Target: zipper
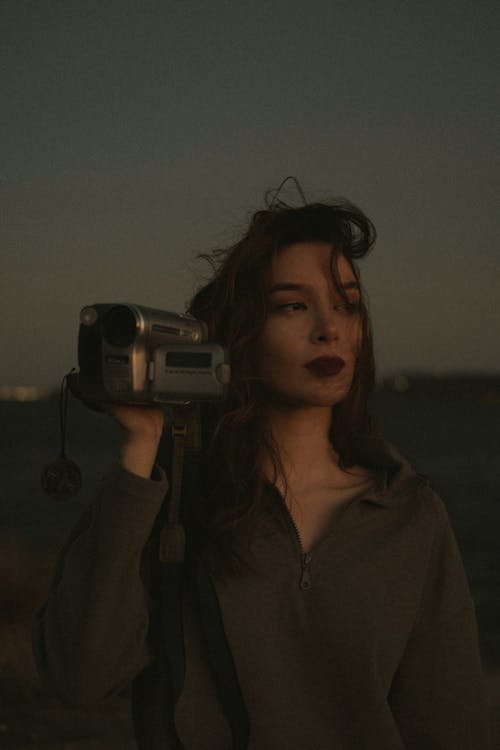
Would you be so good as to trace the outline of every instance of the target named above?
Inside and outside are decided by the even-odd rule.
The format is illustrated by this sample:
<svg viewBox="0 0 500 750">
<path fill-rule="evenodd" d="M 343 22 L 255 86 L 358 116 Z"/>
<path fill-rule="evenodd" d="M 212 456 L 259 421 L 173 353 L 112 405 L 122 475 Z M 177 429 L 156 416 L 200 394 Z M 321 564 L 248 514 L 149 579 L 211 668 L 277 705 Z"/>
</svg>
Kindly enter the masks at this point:
<svg viewBox="0 0 500 750">
<path fill-rule="evenodd" d="M 312 559 L 312 553 L 303 553 L 301 556 L 301 571 L 300 588 L 303 590 L 307 590 L 311 589 L 312 585 L 310 567 Z"/>
<path fill-rule="evenodd" d="M 311 569 L 312 553 L 304 553 L 302 541 L 296 524 L 288 508 L 284 502 L 283 504 L 284 509 L 294 531 L 300 552 L 301 568 L 301 572 L 299 585 L 302 590 L 310 590 L 312 586 Z"/>
<path fill-rule="evenodd" d="M 308 591 L 312 588 L 311 565 L 313 557 L 312 552 L 304 552 L 304 546 L 300 537 L 299 531 L 291 513 L 281 494 L 275 486 L 274 490 L 278 494 L 281 501 L 281 505 L 293 532 L 300 558 L 300 576 L 299 587 L 304 591 Z"/>
<path fill-rule="evenodd" d="M 301 572 L 299 585 L 302 590 L 310 590 L 312 587 L 311 566 L 313 555 L 311 552 L 305 554 L 300 534 L 292 515 L 281 494 L 275 486 L 274 491 L 278 494 L 281 500 L 281 505 L 290 525 L 293 530 L 300 556 L 301 568 Z M 343 520 L 345 515 L 352 511 L 352 508 L 358 506 L 363 499 L 363 496 L 352 499 L 342 511 L 337 521 L 337 525 Z M 323 544 L 333 536 L 335 536 L 335 532 L 332 531 L 320 541 L 320 542 L 315 548 L 315 555 Z"/>
</svg>

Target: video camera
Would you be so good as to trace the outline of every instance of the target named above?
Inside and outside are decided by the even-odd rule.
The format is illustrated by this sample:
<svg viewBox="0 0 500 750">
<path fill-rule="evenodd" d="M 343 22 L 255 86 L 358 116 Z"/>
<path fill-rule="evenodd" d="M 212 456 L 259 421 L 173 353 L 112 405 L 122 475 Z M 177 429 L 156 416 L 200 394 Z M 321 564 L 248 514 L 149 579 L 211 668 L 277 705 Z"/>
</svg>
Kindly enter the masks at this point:
<svg viewBox="0 0 500 750">
<path fill-rule="evenodd" d="M 230 366 L 226 349 L 217 343 L 207 342 L 207 325 L 189 315 L 158 310 L 133 304 L 94 304 L 81 309 L 78 345 L 79 372 L 68 375 L 68 385 L 73 394 L 91 407 L 104 403 L 127 404 L 175 404 L 186 405 L 193 401 L 218 401 L 225 398 L 230 377 Z"/>
</svg>

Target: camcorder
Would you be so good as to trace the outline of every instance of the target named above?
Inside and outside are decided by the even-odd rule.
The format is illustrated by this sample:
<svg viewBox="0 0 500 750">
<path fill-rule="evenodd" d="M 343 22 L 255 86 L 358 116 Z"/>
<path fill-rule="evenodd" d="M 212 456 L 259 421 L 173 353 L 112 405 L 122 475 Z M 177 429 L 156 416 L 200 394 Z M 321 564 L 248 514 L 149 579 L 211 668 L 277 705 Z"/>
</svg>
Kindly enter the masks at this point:
<svg viewBox="0 0 500 750">
<path fill-rule="evenodd" d="M 68 375 L 68 386 L 74 395 L 88 405 L 99 409 L 99 404 L 186 405 L 192 402 L 219 401 L 225 399 L 230 378 L 230 365 L 226 349 L 217 343 L 207 341 L 207 325 L 190 315 L 158 310 L 134 304 L 94 304 L 81 309 L 78 342 L 78 357 L 79 371 Z"/>
</svg>

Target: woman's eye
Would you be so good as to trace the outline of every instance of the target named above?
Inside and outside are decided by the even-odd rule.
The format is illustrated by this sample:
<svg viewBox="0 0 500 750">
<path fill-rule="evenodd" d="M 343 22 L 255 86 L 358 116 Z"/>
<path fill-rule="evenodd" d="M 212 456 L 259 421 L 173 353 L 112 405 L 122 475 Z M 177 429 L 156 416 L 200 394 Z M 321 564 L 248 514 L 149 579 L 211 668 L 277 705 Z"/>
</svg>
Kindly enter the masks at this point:
<svg viewBox="0 0 500 750">
<path fill-rule="evenodd" d="M 280 310 L 293 310 L 306 309 L 306 307 L 303 303 L 295 302 L 291 302 L 293 303 L 288 303 L 281 305 L 276 309 Z"/>
<path fill-rule="evenodd" d="M 343 311 L 349 313 L 354 313 L 358 311 L 359 309 L 359 304 L 357 303 L 351 302 L 347 302 L 342 304 L 335 307 L 336 310 Z"/>
</svg>

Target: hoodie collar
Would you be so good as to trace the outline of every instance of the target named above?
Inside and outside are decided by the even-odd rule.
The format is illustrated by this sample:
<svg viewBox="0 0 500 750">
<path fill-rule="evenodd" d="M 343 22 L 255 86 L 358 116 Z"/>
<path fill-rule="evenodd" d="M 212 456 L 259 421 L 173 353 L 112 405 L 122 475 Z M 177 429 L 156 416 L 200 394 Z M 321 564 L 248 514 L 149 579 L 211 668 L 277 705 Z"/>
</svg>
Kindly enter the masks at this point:
<svg viewBox="0 0 500 750">
<path fill-rule="evenodd" d="M 411 465 L 391 443 L 384 438 L 381 434 L 377 433 L 370 436 L 356 437 L 356 447 L 360 456 L 362 464 L 378 473 L 380 480 L 363 498 L 364 501 L 383 507 L 390 507 L 396 499 L 400 500 L 405 496 L 413 495 L 417 489 L 427 484 L 427 478 L 421 474 L 417 473 Z"/>
</svg>

